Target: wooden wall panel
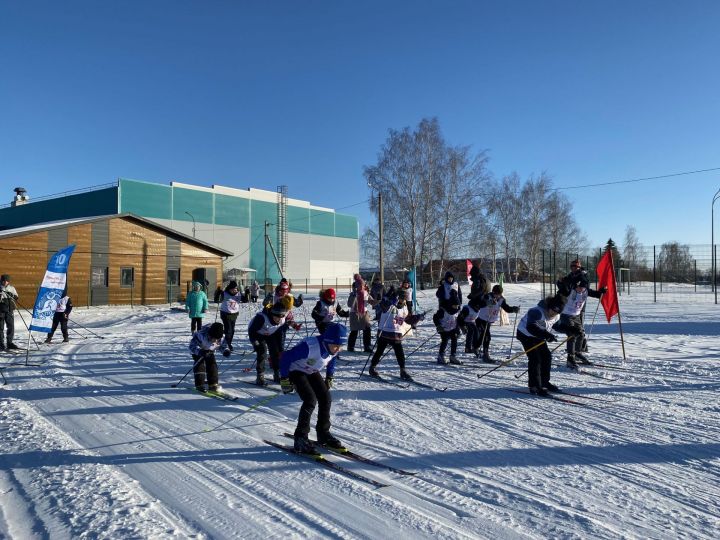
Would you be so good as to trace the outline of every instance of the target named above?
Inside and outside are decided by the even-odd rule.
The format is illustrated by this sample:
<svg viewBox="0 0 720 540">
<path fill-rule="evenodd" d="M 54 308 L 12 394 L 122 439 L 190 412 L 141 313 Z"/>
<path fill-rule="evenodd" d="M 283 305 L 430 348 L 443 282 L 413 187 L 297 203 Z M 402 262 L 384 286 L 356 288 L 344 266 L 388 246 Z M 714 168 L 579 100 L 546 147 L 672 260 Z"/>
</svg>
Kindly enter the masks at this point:
<svg viewBox="0 0 720 540">
<path fill-rule="evenodd" d="M 45 273 L 49 256 L 47 249 L 48 241 L 48 235 L 45 231 L 24 234 L 0 240 L 0 274 L 9 274 L 11 278 L 11 283 L 17 290 L 19 297 L 19 306 L 32 310 L 37 292 Z"/>
<path fill-rule="evenodd" d="M 110 223 L 110 244 L 111 248 L 109 270 L 109 298 L 111 304 L 130 304 L 131 288 L 120 288 L 120 267 L 135 267 L 135 273 L 134 302 L 140 304 L 155 304 L 167 302 L 166 287 L 166 270 L 165 266 L 166 254 L 166 236 L 142 225 L 122 218 L 111 218 Z"/>
<path fill-rule="evenodd" d="M 75 306 L 87 306 L 89 302 L 89 288 L 91 261 L 91 235 L 92 228 L 91 224 L 81 224 L 68 227 L 68 244 L 75 244 L 76 248 L 72 256 L 68 270 L 68 292 Z"/>
</svg>

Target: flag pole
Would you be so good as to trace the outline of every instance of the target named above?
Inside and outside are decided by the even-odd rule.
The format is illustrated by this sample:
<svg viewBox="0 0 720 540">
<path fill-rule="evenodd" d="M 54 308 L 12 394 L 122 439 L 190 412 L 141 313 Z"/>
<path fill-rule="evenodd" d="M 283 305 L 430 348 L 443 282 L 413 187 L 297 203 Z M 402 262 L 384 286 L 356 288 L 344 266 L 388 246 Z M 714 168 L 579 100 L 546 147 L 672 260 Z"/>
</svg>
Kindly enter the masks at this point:
<svg viewBox="0 0 720 540">
<path fill-rule="evenodd" d="M 624 338 L 621 319 L 621 315 L 619 307 L 619 302 L 618 304 L 618 318 L 619 326 L 623 356 L 623 363 L 627 362 L 626 361 L 626 355 L 624 343 Z"/>
</svg>

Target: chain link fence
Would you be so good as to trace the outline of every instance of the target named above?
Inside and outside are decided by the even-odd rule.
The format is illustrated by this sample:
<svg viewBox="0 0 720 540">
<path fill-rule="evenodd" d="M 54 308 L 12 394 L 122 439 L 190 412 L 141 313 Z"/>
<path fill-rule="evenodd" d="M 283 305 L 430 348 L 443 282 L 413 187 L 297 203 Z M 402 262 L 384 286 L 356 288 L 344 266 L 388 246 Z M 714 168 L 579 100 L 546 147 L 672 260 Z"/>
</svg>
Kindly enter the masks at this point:
<svg viewBox="0 0 720 540">
<path fill-rule="evenodd" d="M 619 295 L 656 302 L 709 302 L 718 303 L 717 278 L 717 245 L 714 250 L 708 245 L 689 245 L 672 242 L 661 245 L 625 247 L 617 246 L 613 249 L 613 258 Z M 541 251 L 541 278 L 543 295 L 553 294 L 556 289 L 555 282 L 570 271 L 570 263 L 576 259 L 580 260 L 590 279 L 593 287 L 597 282 L 596 266 L 604 250 L 600 249 L 593 254 L 550 250 L 546 249 Z"/>
</svg>

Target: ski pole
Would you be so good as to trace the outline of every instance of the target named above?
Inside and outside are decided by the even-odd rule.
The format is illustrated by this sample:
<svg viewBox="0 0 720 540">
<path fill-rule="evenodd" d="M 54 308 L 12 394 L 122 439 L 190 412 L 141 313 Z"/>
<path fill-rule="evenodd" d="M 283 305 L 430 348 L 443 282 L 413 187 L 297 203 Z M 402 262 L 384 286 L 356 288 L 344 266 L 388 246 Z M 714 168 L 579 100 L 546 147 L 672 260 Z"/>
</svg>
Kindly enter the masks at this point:
<svg viewBox="0 0 720 540">
<path fill-rule="evenodd" d="M 16 310 L 28 332 L 33 342 L 36 346 L 37 350 L 40 350 L 40 346 L 32 335 L 32 334 L 20 310 L 21 307 L 27 311 L 31 318 L 32 323 L 32 313 L 28 309 L 23 306 L 19 305 L 10 295 L 9 298 L 15 306 Z"/>
<path fill-rule="evenodd" d="M 251 352 L 249 350 L 245 350 L 240 356 L 237 361 L 230 365 L 221 372 L 220 372 L 219 376 L 224 374 L 227 371 L 233 367 L 240 363 L 244 356 L 249 352 Z"/>
<path fill-rule="evenodd" d="M 601 303 L 602 295 L 601 293 L 601 297 L 598 301 L 591 325 L 589 332 L 586 333 L 586 339 L 587 339 L 591 336 L 594 324 L 598 311 L 600 305 Z"/>
<path fill-rule="evenodd" d="M 526 350 L 521 351 L 513 356 L 509 359 L 501 363 L 497 366 L 481 374 L 476 375 L 478 378 L 482 378 L 490 373 L 491 373 L 503 366 L 507 365 L 520 356 L 529 352 L 536 349 L 542 345 L 548 343 L 544 340 L 538 343 L 530 348 Z M 565 338 L 558 346 L 558 347 L 567 341 L 568 338 Z"/>
<path fill-rule="evenodd" d="M 100 339 L 105 339 L 105 337 L 99 335 L 81 324 L 74 320 L 72 320 L 73 323 L 92 335 Z M 69 318 L 68 322 L 68 326 L 69 326 L 70 320 Z"/>
<path fill-rule="evenodd" d="M 436 332 L 432 334 L 413 350 L 413 351 L 406 355 L 406 360 L 415 353 L 419 350 L 429 341 L 438 334 L 437 329 Z"/>
<path fill-rule="evenodd" d="M 518 306 L 518 311 L 514 314 L 516 315 L 511 336 L 511 341 L 509 350 L 507 358 L 511 358 L 510 357 L 512 353 L 513 341 L 514 341 L 516 325 L 518 317 L 519 311 L 519 307 L 521 306 Z"/>
<path fill-rule="evenodd" d="M 371 352 L 363 367 L 359 376 L 360 378 L 364 374 L 364 370 L 375 352 Z M 390 349 L 386 348 L 386 349 L 378 360 L 378 364 L 390 350 Z M 413 329 L 412 326 L 401 336 L 400 341 L 405 337 L 405 335 Z M 377 336 L 375 345 L 377 345 L 380 335 L 379 331 Z M 374 351 L 374 346 L 373 349 Z"/>
<path fill-rule="evenodd" d="M 552 353 L 551 354 L 555 351 L 564 343 L 569 339 L 569 335 L 568 338 L 567 338 L 561 342 L 554 348 L 550 351 Z M 526 372 L 527 374 L 528 369 L 524 369 L 526 370 L 524 371 L 518 375 L 513 376 L 517 379 L 518 379 L 524 375 Z"/>
<path fill-rule="evenodd" d="M 268 403 L 272 400 L 282 395 L 282 392 L 277 392 L 251 406 L 245 410 L 228 420 L 217 425 L 211 429 L 207 428 L 203 431 L 207 432 L 211 432 L 216 430 L 234 421 L 238 418 L 249 412 L 254 410 Z"/>
</svg>

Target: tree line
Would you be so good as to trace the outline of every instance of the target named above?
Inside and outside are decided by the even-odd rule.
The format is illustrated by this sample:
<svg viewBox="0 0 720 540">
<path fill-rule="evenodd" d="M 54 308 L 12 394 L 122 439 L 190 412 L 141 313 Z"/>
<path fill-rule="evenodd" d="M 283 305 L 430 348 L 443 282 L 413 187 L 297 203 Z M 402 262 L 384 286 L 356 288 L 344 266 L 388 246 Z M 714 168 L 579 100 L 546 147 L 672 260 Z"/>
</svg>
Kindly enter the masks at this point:
<svg viewBox="0 0 720 540">
<path fill-rule="evenodd" d="M 527 266 L 529 277 L 533 280 L 541 271 L 541 250 L 548 247 L 556 251 L 580 252 L 587 242 L 573 214 L 572 204 L 565 195 L 554 189 L 552 177 L 544 171 L 522 178 L 515 171 L 497 178 L 490 169 L 487 150 L 473 151 L 470 146 L 448 144 L 443 136 L 437 118 L 422 119 L 416 128 L 390 129 L 386 140 L 381 147 L 375 164 L 364 167 L 364 175 L 371 189 L 370 210 L 378 216 L 378 193 L 382 193 L 385 261 L 388 266 L 412 268 L 431 266 L 434 280 L 441 279 L 449 260 L 462 258 L 490 261 L 511 279 L 512 261 L 522 260 Z M 378 260 L 378 227 L 366 227 L 361 236 L 361 260 L 363 265 L 374 265 Z"/>
</svg>

